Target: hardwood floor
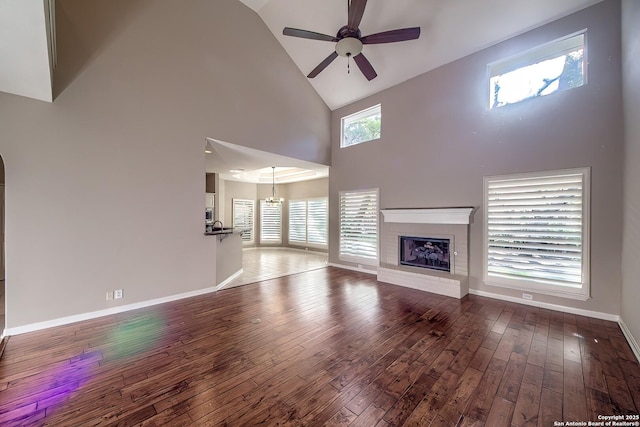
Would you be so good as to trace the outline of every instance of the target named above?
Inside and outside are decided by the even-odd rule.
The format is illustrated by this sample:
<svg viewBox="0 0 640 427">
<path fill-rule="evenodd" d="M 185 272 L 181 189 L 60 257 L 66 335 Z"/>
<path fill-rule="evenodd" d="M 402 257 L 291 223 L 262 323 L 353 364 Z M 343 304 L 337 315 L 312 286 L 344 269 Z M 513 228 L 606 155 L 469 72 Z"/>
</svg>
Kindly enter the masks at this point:
<svg viewBox="0 0 640 427">
<path fill-rule="evenodd" d="M 122 314 L 11 337 L 0 363 L 0 426 L 218 426 L 322 426 L 553 426 L 555 421 L 598 421 L 598 415 L 637 415 L 640 404 L 640 367 L 616 323 L 473 296 L 459 300 L 376 282 L 374 276 L 329 267 Z"/>
<path fill-rule="evenodd" d="M 0 333 L 4 332 L 5 326 L 5 282 L 3 278 L 1 281 L 0 279 Z"/>
</svg>

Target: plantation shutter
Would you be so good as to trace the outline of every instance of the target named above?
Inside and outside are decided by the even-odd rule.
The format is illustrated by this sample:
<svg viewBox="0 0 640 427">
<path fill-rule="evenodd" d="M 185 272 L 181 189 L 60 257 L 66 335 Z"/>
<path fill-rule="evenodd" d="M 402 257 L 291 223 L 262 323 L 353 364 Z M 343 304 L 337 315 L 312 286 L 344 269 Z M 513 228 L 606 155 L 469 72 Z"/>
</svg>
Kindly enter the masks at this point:
<svg viewBox="0 0 640 427">
<path fill-rule="evenodd" d="M 302 200 L 303 201 L 289 201 L 289 242 L 294 243 L 306 243 L 307 236 L 306 225 L 306 220 L 307 210 L 306 201 Z"/>
<path fill-rule="evenodd" d="M 233 199 L 232 203 L 233 209 L 233 227 L 247 230 L 241 234 L 242 238 L 243 244 L 254 244 L 254 200 L 238 199 Z"/>
<path fill-rule="evenodd" d="M 555 285 L 578 288 L 583 285 L 583 264 L 585 204 L 584 199 L 585 173 L 574 172 L 502 179 L 502 178 L 485 179 L 485 189 L 487 216 L 487 275 L 499 278 L 524 280 Z"/>
<path fill-rule="evenodd" d="M 317 199 L 307 201 L 307 239 L 308 243 L 320 245 L 327 245 L 328 223 L 328 204 L 327 199 Z"/>
<path fill-rule="evenodd" d="M 260 200 L 260 243 L 281 243 L 282 239 L 281 234 L 281 221 L 282 203 L 269 203 L 265 200 Z"/>
<path fill-rule="evenodd" d="M 364 191 L 340 192 L 340 224 L 339 235 L 340 239 L 339 248 L 340 257 L 345 260 L 373 264 L 377 261 L 378 231 L 378 190 L 368 190 Z"/>
</svg>

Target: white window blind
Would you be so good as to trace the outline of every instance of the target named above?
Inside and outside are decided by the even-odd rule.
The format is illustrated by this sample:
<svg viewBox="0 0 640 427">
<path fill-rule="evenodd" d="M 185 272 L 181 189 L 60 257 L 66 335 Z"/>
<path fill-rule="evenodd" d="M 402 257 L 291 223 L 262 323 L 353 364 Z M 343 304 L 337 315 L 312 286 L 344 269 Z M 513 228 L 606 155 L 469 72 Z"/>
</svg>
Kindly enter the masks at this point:
<svg viewBox="0 0 640 427">
<path fill-rule="evenodd" d="M 310 245 L 317 246 L 326 247 L 328 239 L 328 202 L 326 198 L 319 199 L 299 200 L 293 200 L 289 202 L 289 243 L 294 244 Z"/>
<path fill-rule="evenodd" d="M 265 200 L 260 200 L 260 243 L 274 244 L 282 242 L 281 230 L 282 226 L 281 220 L 282 216 L 282 203 L 269 203 Z"/>
<path fill-rule="evenodd" d="M 246 231 L 242 233 L 242 238 L 243 244 L 249 245 L 254 243 L 254 215 L 255 205 L 254 200 L 240 199 L 233 199 L 232 203 L 233 209 L 233 226 L 236 228 L 246 229 Z"/>
<path fill-rule="evenodd" d="M 305 244 L 307 239 L 306 220 L 306 214 L 307 210 L 306 201 L 302 200 L 291 200 L 289 203 L 289 243 L 298 243 Z"/>
<path fill-rule="evenodd" d="M 308 243 L 325 246 L 327 245 L 328 223 L 328 204 L 327 199 L 317 199 L 313 200 L 308 200 L 307 205 L 307 239 Z"/>
<path fill-rule="evenodd" d="M 339 192 L 340 203 L 339 256 L 341 260 L 372 265 L 376 265 L 378 257 L 378 189 L 373 190 Z"/>
<path fill-rule="evenodd" d="M 562 294 L 575 294 L 579 296 L 588 296 L 588 226 L 588 168 L 532 174 L 485 178 L 485 204 L 486 212 L 485 235 L 486 241 L 485 280 L 504 284 L 525 283 L 534 290 L 550 290 Z"/>
</svg>

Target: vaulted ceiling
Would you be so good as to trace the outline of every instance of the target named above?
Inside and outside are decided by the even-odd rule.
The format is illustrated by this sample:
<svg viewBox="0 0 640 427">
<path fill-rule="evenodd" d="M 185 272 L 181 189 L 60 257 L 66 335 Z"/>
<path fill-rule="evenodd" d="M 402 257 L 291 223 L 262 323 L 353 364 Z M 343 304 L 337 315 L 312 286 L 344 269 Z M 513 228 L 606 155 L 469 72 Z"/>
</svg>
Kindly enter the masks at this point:
<svg viewBox="0 0 640 427">
<path fill-rule="evenodd" d="M 409 27 L 422 27 L 419 40 L 377 45 L 365 45 L 362 52 L 372 64 L 379 76 L 368 82 L 351 60 L 350 66 L 351 72 L 347 72 L 347 58 L 339 57 L 315 78 L 308 80 L 332 110 L 390 87 L 460 58 L 601 1 L 596 0 L 368 0 L 360 28 L 363 35 Z M 304 75 L 308 75 L 318 64 L 334 51 L 335 43 L 284 36 L 282 32 L 284 27 L 303 29 L 333 36 L 347 21 L 347 0 L 239 0 L 255 10 L 285 49 Z"/>
<path fill-rule="evenodd" d="M 52 78 L 50 56 L 48 15 L 49 11 L 49 1 L 35 0 L 0 0 L 0 91 L 19 95 L 50 102 L 53 100 L 52 93 Z"/>
<path fill-rule="evenodd" d="M 365 45 L 363 51 L 377 72 L 378 77 L 368 82 L 354 63 L 350 63 L 351 72 L 347 73 L 347 58 L 339 57 L 317 76 L 309 81 L 330 108 L 335 109 L 390 87 L 496 43 L 601 1 L 596 0 L 368 0 L 360 27 L 363 35 L 401 28 L 418 26 L 422 28 L 419 40 L 377 45 Z M 52 102 L 51 47 L 49 43 L 48 6 L 51 0 L 0 0 L 0 91 Z M 282 31 L 285 26 L 309 30 L 334 36 L 347 20 L 348 0 L 240 0 L 259 15 L 305 76 L 333 51 L 335 43 L 283 36 Z"/>
</svg>

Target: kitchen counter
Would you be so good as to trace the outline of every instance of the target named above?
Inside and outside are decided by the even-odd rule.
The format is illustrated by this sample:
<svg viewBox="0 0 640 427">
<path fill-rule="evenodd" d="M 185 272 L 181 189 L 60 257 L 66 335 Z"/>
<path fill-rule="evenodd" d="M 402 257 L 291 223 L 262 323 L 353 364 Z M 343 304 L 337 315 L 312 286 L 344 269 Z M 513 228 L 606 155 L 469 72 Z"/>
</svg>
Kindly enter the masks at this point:
<svg viewBox="0 0 640 427">
<path fill-rule="evenodd" d="M 241 234 L 251 229 L 246 228 L 226 227 L 213 227 L 207 226 L 204 235 L 211 236 L 231 234 L 236 233 Z"/>
<path fill-rule="evenodd" d="M 235 232 L 238 232 L 232 227 L 206 227 L 205 233 L 203 234 L 208 235 L 214 235 L 231 234 Z"/>
</svg>

